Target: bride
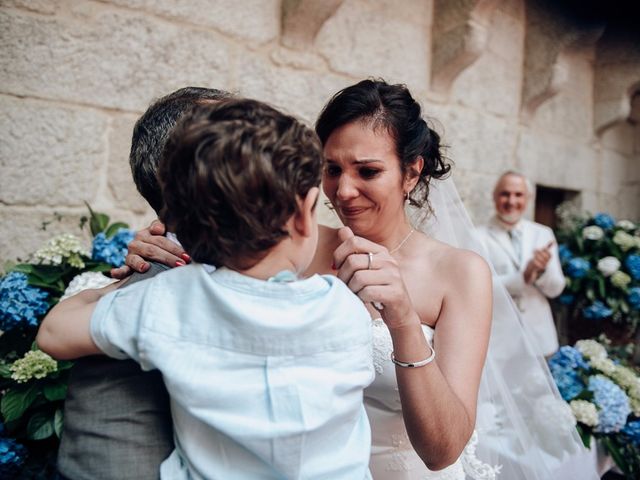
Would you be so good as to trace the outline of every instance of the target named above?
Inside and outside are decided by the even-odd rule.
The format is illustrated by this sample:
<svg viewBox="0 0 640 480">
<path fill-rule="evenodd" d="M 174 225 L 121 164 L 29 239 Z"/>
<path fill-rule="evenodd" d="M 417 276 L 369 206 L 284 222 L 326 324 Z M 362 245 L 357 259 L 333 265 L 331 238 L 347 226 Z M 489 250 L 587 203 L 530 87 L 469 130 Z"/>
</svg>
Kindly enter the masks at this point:
<svg viewBox="0 0 640 480">
<path fill-rule="evenodd" d="M 366 79 L 337 93 L 324 108 L 315 126 L 327 159 L 322 187 L 345 227 L 338 230 L 321 226 L 318 249 L 308 273 L 334 273 L 366 303 L 372 316 L 376 379 L 364 396 L 372 430 L 371 473 L 376 480 L 456 479 L 597 479 L 575 430 L 572 415 L 558 395 L 542 358 L 536 357 L 511 302 L 502 287 L 495 283 L 467 216 L 451 180 L 443 180 L 450 168 L 441 154 L 439 138 L 421 117 L 421 108 L 405 87 Z M 144 250 L 148 258 L 174 265 L 184 251 L 162 237 L 142 231 L 130 247 L 127 265 L 141 271 L 145 262 L 135 254 Z"/>
</svg>

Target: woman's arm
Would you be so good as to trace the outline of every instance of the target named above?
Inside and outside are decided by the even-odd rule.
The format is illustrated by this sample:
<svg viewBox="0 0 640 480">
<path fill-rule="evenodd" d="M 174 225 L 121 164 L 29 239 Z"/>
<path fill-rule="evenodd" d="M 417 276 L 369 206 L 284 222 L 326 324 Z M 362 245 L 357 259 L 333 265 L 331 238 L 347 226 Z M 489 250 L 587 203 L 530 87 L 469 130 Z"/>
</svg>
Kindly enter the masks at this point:
<svg viewBox="0 0 640 480">
<path fill-rule="evenodd" d="M 460 455 L 473 431 L 476 412 L 477 394 L 488 342 L 492 305 L 491 276 L 489 268 L 482 258 L 472 252 L 450 248 L 437 265 L 438 275 L 437 282 L 443 284 L 444 293 L 437 318 L 434 345 L 436 360 L 426 366 L 415 368 L 395 367 L 405 423 L 413 447 L 428 467 L 433 470 L 441 469 L 453 463 Z M 339 268 L 338 275 L 363 301 L 383 303 L 381 314 L 391 333 L 395 358 L 404 362 L 416 362 L 428 357 L 432 351 L 422 331 L 420 318 L 412 304 L 396 261 L 390 256 L 385 248 L 361 238 L 352 236 L 349 229 L 341 229 L 340 235 L 343 242 L 333 254 Z M 430 278 L 418 287 L 424 292 L 435 279 Z M 367 251 L 374 253 L 373 266 L 369 269 Z"/>
<path fill-rule="evenodd" d="M 88 355 L 101 354 L 102 352 L 94 343 L 90 334 L 90 320 L 98 302 L 103 296 L 117 288 L 123 282 L 117 282 L 100 289 L 85 290 L 55 305 L 46 316 L 41 324 L 36 337 L 37 344 L 40 349 L 54 358 L 62 360 L 73 359 Z"/>
</svg>

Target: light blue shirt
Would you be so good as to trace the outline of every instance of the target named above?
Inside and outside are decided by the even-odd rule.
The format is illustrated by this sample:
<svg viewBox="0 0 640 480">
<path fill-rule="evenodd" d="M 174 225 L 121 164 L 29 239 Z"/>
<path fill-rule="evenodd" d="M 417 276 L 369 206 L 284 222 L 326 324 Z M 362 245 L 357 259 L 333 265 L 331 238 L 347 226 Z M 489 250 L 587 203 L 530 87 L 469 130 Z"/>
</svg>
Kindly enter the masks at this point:
<svg viewBox="0 0 640 480">
<path fill-rule="evenodd" d="M 194 264 L 172 270 L 149 280 L 113 292 L 100 299 L 91 321 L 91 334 L 97 346 L 108 355 L 117 358 L 133 358 L 145 369 L 160 369 L 171 398 L 176 449 L 161 467 L 161 479 L 369 479 L 368 464 L 371 441 L 369 424 L 363 406 L 363 389 L 373 381 L 370 317 L 360 300 L 336 277 L 316 275 L 308 279 L 290 282 L 256 280 L 225 268 L 209 273 L 201 265 Z"/>
</svg>

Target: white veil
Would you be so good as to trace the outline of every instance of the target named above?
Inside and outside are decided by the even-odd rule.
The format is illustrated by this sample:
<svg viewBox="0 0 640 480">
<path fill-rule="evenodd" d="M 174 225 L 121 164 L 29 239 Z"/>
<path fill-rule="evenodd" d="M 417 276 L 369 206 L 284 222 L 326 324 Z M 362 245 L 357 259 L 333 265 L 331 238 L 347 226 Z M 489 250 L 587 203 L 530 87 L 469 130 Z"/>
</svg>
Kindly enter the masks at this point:
<svg viewBox="0 0 640 480">
<path fill-rule="evenodd" d="M 536 354 L 525 325 L 521 322 L 520 315 L 511 298 L 493 273 L 493 319 L 488 354 L 480 386 L 476 428 L 478 435 L 477 457 L 486 464 L 502 466 L 498 479 L 511 480 L 537 480 L 598 479 L 591 453 L 584 448 L 575 427 L 575 421 L 569 408 L 560 396 L 543 357 Z M 441 241 L 456 247 L 472 250 L 489 259 L 462 202 L 452 179 L 443 180 L 434 180 L 430 183 L 429 198 L 433 213 L 428 215 L 425 210 L 407 206 L 407 212 L 415 228 Z"/>
</svg>

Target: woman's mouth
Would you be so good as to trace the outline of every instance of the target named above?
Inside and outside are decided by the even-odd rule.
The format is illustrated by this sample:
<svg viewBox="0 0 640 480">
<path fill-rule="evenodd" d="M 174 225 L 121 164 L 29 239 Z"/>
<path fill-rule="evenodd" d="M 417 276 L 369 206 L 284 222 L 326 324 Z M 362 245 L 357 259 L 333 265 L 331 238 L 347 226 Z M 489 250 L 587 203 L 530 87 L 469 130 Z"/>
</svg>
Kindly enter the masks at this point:
<svg viewBox="0 0 640 480">
<path fill-rule="evenodd" d="M 366 208 L 364 207 L 349 207 L 341 206 L 339 209 L 341 216 L 348 218 L 349 218 L 357 216 L 366 210 Z"/>
</svg>

